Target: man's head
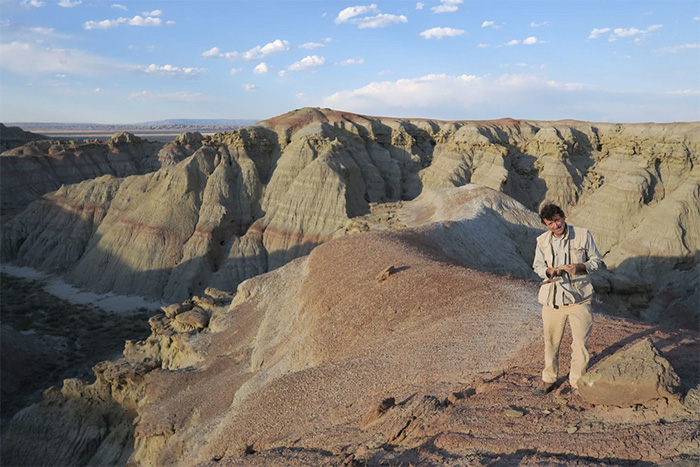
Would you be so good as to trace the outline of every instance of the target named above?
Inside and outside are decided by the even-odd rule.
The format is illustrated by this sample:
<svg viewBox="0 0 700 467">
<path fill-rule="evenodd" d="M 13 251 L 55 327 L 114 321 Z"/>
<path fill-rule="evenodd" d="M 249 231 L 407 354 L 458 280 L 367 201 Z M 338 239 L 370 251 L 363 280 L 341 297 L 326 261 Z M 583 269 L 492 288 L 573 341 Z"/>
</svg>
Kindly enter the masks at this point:
<svg viewBox="0 0 700 467">
<path fill-rule="evenodd" d="M 561 208 L 554 204 L 545 204 L 540 211 L 540 219 L 554 236 L 559 237 L 564 234 L 566 227 L 565 215 Z"/>
</svg>

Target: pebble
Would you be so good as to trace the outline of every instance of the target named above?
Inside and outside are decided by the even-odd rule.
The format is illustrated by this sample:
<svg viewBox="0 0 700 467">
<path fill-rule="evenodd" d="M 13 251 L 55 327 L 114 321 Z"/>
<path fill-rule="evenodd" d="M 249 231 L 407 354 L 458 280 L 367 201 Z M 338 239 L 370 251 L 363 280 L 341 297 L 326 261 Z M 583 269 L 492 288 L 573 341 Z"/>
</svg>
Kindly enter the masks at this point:
<svg viewBox="0 0 700 467">
<path fill-rule="evenodd" d="M 567 433 L 572 434 L 578 431 L 578 427 L 576 426 L 569 426 L 567 429 Z"/>
<path fill-rule="evenodd" d="M 519 418 L 525 415 L 525 412 L 521 410 L 513 409 L 508 409 L 504 412 L 506 416 L 513 418 Z"/>
</svg>

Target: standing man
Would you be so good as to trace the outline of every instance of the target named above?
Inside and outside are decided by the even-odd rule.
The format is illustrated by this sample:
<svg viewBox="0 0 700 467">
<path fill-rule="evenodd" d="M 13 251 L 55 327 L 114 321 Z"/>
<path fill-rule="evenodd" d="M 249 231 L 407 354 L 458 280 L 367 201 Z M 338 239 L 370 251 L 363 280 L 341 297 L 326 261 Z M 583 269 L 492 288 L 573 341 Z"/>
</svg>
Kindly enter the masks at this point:
<svg viewBox="0 0 700 467">
<path fill-rule="evenodd" d="M 537 395 L 546 394 L 553 389 L 558 376 L 559 350 L 566 322 L 570 325 L 572 337 L 572 352 L 569 379 L 572 388 L 577 389 L 579 379 L 586 371 L 590 356 L 587 345 L 592 325 L 591 305 L 593 290 L 589 275 L 603 264 L 598 250 L 589 231 L 583 228 L 567 225 L 564 213 L 560 207 L 553 204 L 547 204 L 541 209 L 540 216 L 548 231 L 538 237 L 533 267 L 534 271 L 545 280 L 539 290 L 538 300 L 543 306 L 542 312 L 545 348 L 544 353 L 544 369 L 542 373 L 542 381 L 535 391 Z"/>
</svg>

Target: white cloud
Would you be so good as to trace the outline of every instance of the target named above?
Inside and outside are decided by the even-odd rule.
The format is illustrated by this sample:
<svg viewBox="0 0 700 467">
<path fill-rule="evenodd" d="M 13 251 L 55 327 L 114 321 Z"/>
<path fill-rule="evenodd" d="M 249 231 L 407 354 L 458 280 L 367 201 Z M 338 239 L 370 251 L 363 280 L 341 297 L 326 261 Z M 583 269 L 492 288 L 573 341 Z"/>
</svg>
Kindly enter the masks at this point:
<svg viewBox="0 0 700 467">
<path fill-rule="evenodd" d="M 525 74 L 508 74 L 493 76 L 431 74 L 422 77 L 392 81 L 372 82 L 358 89 L 337 92 L 325 98 L 322 105 L 333 108 L 374 115 L 391 113 L 402 116 L 408 110 L 442 116 L 437 118 L 498 118 L 508 116 L 534 118 L 545 116 L 556 118 L 571 118 L 576 116 L 569 112 L 583 93 L 595 90 L 592 86 L 574 83 L 560 83 Z M 563 101 L 570 102 L 571 106 L 562 111 L 553 112 Z M 538 109 L 539 115 L 533 115 L 534 109 Z"/>
<path fill-rule="evenodd" d="M 206 58 L 217 58 L 229 60 L 235 60 L 239 58 L 240 54 L 235 51 L 227 52 L 223 52 L 217 47 L 215 46 L 210 49 L 202 53 L 202 56 Z"/>
<path fill-rule="evenodd" d="M 510 46 L 519 45 L 517 44 L 528 45 L 540 44 L 544 42 L 539 40 L 534 36 L 530 36 L 523 40 L 514 39 L 507 42 L 505 45 Z"/>
<path fill-rule="evenodd" d="M 426 39 L 441 39 L 444 37 L 455 37 L 463 35 L 467 32 L 463 30 L 447 27 L 436 27 L 423 31 L 419 35 Z"/>
<path fill-rule="evenodd" d="M 418 10 L 422 10 L 424 7 L 424 3 L 420 2 L 419 1 L 416 5 L 415 9 Z"/>
<path fill-rule="evenodd" d="M 294 63 L 287 68 L 288 71 L 300 71 L 318 67 L 322 66 L 325 62 L 325 58 L 314 55 L 312 56 L 308 56 L 299 61 Z"/>
<path fill-rule="evenodd" d="M 230 75 L 232 75 L 232 76 L 244 70 L 241 68 L 232 68 L 230 71 Z"/>
<path fill-rule="evenodd" d="M 244 60 L 254 60 L 261 59 L 267 56 L 290 50 L 290 43 L 287 41 L 278 39 L 263 46 L 257 46 L 243 53 L 241 56 Z"/>
<path fill-rule="evenodd" d="M 700 49 L 700 43 L 688 43 L 675 46 L 666 47 L 654 50 L 655 53 L 672 53 L 674 54 L 680 51 L 685 50 L 693 50 Z"/>
<path fill-rule="evenodd" d="M 112 4 L 111 7 L 114 8 L 120 9 L 124 11 L 128 11 L 128 7 L 124 6 L 126 5 L 118 4 Z"/>
<path fill-rule="evenodd" d="M 169 20 L 167 22 L 166 20 L 166 25 L 171 26 L 178 24 L 175 21 Z"/>
<path fill-rule="evenodd" d="M 20 74 L 34 75 L 45 73 L 67 73 L 88 76 L 104 74 L 120 71 L 128 71 L 133 70 L 134 66 L 117 62 L 113 60 L 93 55 L 79 49 L 59 49 L 47 47 L 39 47 L 35 44 L 16 42 L 6 44 L 0 44 L 0 68 L 7 69 Z"/>
<path fill-rule="evenodd" d="M 154 10 L 150 12 L 143 12 L 141 13 L 145 16 L 161 16 L 162 14 L 162 10 L 161 10 L 157 9 L 159 10 Z"/>
<path fill-rule="evenodd" d="M 531 22 L 529 25 L 530 27 L 535 28 L 545 26 L 549 24 L 549 22 L 548 21 L 544 21 L 540 23 L 535 22 Z"/>
<path fill-rule="evenodd" d="M 72 2 L 69 0 L 61 0 L 58 2 L 58 6 L 66 8 L 71 8 L 79 5 L 83 2 L 81 0 L 77 0 Z"/>
<path fill-rule="evenodd" d="M 591 32 L 589 36 L 589 39 L 595 39 L 608 32 L 612 29 L 608 27 L 603 27 L 605 28 L 594 28 Z"/>
<path fill-rule="evenodd" d="M 489 27 L 490 26 L 494 26 L 495 24 L 495 22 L 493 21 L 483 21 L 481 25 L 481 28 Z"/>
<path fill-rule="evenodd" d="M 23 0 L 21 3 L 22 6 L 27 7 L 34 7 L 38 8 L 43 6 L 44 2 L 43 1 L 35 0 Z"/>
<path fill-rule="evenodd" d="M 376 4 L 372 4 L 367 6 L 358 6 L 348 7 L 340 11 L 334 21 L 336 24 L 340 24 L 348 22 L 354 18 L 358 16 L 365 15 L 369 13 L 378 13 L 379 11 Z"/>
<path fill-rule="evenodd" d="M 98 93 L 102 91 L 102 89 L 98 87 L 99 88 L 95 88 L 94 91 L 96 93 Z"/>
<path fill-rule="evenodd" d="M 442 5 L 430 8 L 435 13 L 452 13 L 458 11 L 459 7 L 458 5 L 462 4 L 464 0 L 440 0 Z"/>
<path fill-rule="evenodd" d="M 364 59 L 347 59 L 340 63 L 341 66 L 348 66 L 359 65 L 364 64 Z"/>
<path fill-rule="evenodd" d="M 162 22 L 161 18 L 149 16 L 144 17 L 137 15 L 132 18 L 121 17 L 116 19 L 110 20 L 95 21 L 91 20 L 84 23 L 83 27 L 87 30 L 108 29 L 124 24 L 132 26 L 139 26 L 143 27 L 154 26 L 160 26 Z"/>
<path fill-rule="evenodd" d="M 61 79 L 63 79 L 67 77 L 67 75 L 65 74 L 56 74 L 55 77 Z"/>
<path fill-rule="evenodd" d="M 264 62 L 262 62 L 253 68 L 253 73 L 258 74 L 263 74 L 268 72 L 269 70 L 268 65 Z"/>
<path fill-rule="evenodd" d="M 325 47 L 325 44 L 314 42 L 307 42 L 299 46 L 299 48 L 309 50 Z"/>
<path fill-rule="evenodd" d="M 127 21 L 127 24 L 134 26 L 161 26 L 162 22 L 161 18 L 150 16 L 142 17 L 137 15 Z"/>
<path fill-rule="evenodd" d="M 477 47 L 480 48 L 487 48 L 491 46 L 488 44 L 483 43 L 479 43 Z"/>
<path fill-rule="evenodd" d="M 664 26 L 660 24 L 650 25 L 647 29 L 641 29 L 633 27 L 629 28 L 616 28 L 612 29 L 608 27 L 600 28 L 594 28 L 590 34 L 588 39 L 596 39 L 602 35 L 612 31 L 612 32 L 608 37 L 608 42 L 614 42 L 621 38 L 634 38 L 635 42 L 638 42 L 649 33 L 658 30 Z"/>
<path fill-rule="evenodd" d="M 393 24 L 408 22 L 406 15 L 382 14 L 375 3 L 367 6 L 355 6 L 346 8 L 340 12 L 334 21 L 337 24 L 349 23 L 356 25 L 359 29 L 376 28 L 382 28 L 387 27 Z"/>
<path fill-rule="evenodd" d="M 333 41 L 333 38 L 329 37 L 323 39 L 324 42 L 329 43 Z"/>
<path fill-rule="evenodd" d="M 147 74 L 156 74 L 180 77 L 195 77 L 206 71 L 206 69 L 191 67 L 184 67 L 184 68 L 173 66 L 168 64 L 161 66 L 153 64 L 143 68 L 140 70 Z"/>
<path fill-rule="evenodd" d="M 29 30 L 35 33 L 43 35 L 50 36 L 54 35 L 55 31 L 55 29 L 53 28 L 33 27 L 32 26 Z"/>
<path fill-rule="evenodd" d="M 129 95 L 129 98 L 135 100 L 160 101 L 171 102 L 175 101 L 180 102 L 194 103 L 198 102 L 211 101 L 212 99 L 200 93 L 177 92 L 169 93 L 154 93 L 144 90 L 144 91 L 133 93 Z"/>
<path fill-rule="evenodd" d="M 253 92 L 257 91 L 258 87 L 254 84 L 244 84 L 243 87 L 244 88 L 246 92 Z"/>
</svg>

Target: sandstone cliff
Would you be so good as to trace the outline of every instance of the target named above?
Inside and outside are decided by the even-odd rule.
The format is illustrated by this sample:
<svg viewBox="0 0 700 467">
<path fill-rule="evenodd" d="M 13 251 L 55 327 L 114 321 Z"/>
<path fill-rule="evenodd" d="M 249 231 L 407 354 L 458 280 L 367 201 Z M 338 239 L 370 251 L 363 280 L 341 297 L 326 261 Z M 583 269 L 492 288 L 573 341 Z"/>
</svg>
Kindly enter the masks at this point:
<svg viewBox="0 0 700 467">
<path fill-rule="evenodd" d="M 3 459 L 15 464 L 116 464 L 145 465 L 338 465 L 417 464 L 424 465 L 543 464 L 552 465 L 692 461 L 698 454 L 697 428 L 700 393 L 696 356 L 700 342 L 696 332 L 674 330 L 597 315 L 591 342 L 593 364 L 644 335 L 667 357 L 681 379 L 680 397 L 633 407 L 594 406 L 562 388 L 544 398 L 531 395 L 538 378 L 542 352 L 539 307 L 535 300 L 536 284 L 471 268 L 513 260 L 511 251 L 495 252 L 489 259 L 468 253 L 457 266 L 444 241 L 497 225 L 534 221 L 534 215 L 496 191 L 469 185 L 456 190 L 462 203 L 446 206 L 435 193 L 408 206 L 406 227 L 338 238 L 317 247 L 309 255 L 240 284 L 233 300 L 221 292 L 170 306 L 151 318 L 152 335 L 142 342 L 127 342 L 122 359 L 97 365 L 93 384 L 68 379 L 61 390 L 48 390 L 44 401 L 14 417 L 2 442 Z M 502 237 L 491 241 L 509 243 L 516 251 L 519 237 L 529 232 L 503 228 Z"/>
<path fill-rule="evenodd" d="M 195 153 L 152 174 L 123 178 L 103 178 L 66 187 L 44 196 L 6 225 L 3 234 L 3 258 L 63 272 L 81 286 L 183 300 L 211 285 L 230 291 L 244 280 L 287 263 L 338 234 L 359 230 L 348 225 L 390 203 L 414 199 L 429 189 L 444 189 L 442 203 L 456 203 L 448 189 L 472 183 L 500 190 L 534 211 L 544 200 L 558 202 L 569 215 L 569 221 L 591 229 L 612 273 L 599 279 L 597 289 L 618 298 L 621 304 L 653 321 L 670 319 L 683 325 L 697 326 L 698 297 L 692 290 L 697 282 L 700 241 L 699 173 L 700 123 L 616 125 L 569 121 L 551 122 L 505 120 L 482 122 L 379 118 L 321 109 L 300 109 L 249 127 L 203 139 Z M 485 254 L 470 241 L 452 247 L 453 255 L 471 247 L 473 255 Z M 526 260 L 534 246 L 532 242 L 517 249 L 519 257 Z M 498 270 L 527 277 L 526 265 L 516 271 Z"/>
</svg>

